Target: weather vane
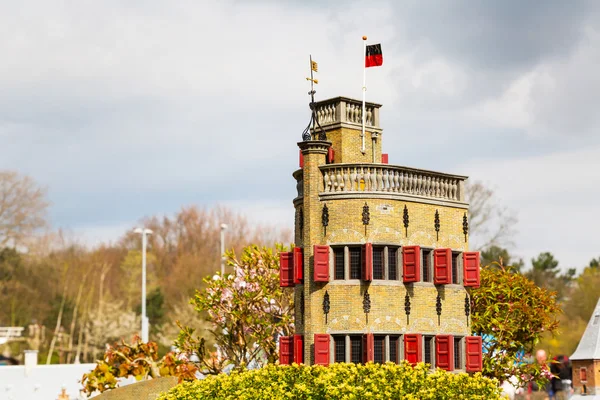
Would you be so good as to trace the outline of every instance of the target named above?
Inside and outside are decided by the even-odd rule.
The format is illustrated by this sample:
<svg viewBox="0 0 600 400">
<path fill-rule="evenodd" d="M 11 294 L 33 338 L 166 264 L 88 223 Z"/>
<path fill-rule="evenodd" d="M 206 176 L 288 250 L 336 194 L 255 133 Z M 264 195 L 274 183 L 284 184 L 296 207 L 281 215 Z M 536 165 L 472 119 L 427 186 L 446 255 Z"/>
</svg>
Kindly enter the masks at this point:
<svg viewBox="0 0 600 400">
<path fill-rule="evenodd" d="M 311 124 L 313 132 L 316 132 L 316 125 L 319 129 L 319 140 L 326 140 L 326 136 L 325 132 L 321 126 L 318 119 L 316 115 L 316 108 L 315 103 L 314 96 L 316 92 L 314 89 L 314 84 L 318 84 L 318 80 L 314 78 L 313 72 L 318 72 L 318 66 L 317 62 L 312 60 L 312 56 L 310 56 L 310 66 L 311 70 L 310 74 L 310 78 L 305 79 L 311 82 L 311 89 L 308 93 L 311 97 L 310 107 L 311 111 L 311 118 L 308 125 L 302 133 L 302 137 L 303 141 L 308 141 L 312 139 L 311 132 Z"/>
</svg>

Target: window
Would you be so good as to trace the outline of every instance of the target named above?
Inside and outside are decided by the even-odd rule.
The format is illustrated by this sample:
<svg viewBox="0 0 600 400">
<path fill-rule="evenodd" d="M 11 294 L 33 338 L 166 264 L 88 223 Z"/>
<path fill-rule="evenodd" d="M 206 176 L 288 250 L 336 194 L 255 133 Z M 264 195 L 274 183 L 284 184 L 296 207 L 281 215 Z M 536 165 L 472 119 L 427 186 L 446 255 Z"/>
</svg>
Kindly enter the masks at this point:
<svg viewBox="0 0 600 400">
<path fill-rule="evenodd" d="M 422 249 L 422 278 L 423 282 L 432 282 L 432 275 L 430 270 L 431 264 L 430 258 L 431 254 L 431 249 Z"/>
<path fill-rule="evenodd" d="M 361 277 L 362 260 L 361 257 L 361 247 L 349 247 L 350 259 L 350 279 L 360 279 Z"/>
<path fill-rule="evenodd" d="M 381 280 L 384 279 L 384 247 L 378 247 L 373 247 L 373 279 L 377 279 Z"/>
<path fill-rule="evenodd" d="M 385 336 L 374 336 L 374 363 L 381 363 L 381 364 L 385 362 Z"/>
<path fill-rule="evenodd" d="M 344 247 L 333 248 L 334 256 L 334 264 L 335 268 L 334 275 L 336 280 L 342 279 L 341 280 L 345 279 L 345 266 Z"/>
<path fill-rule="evenodd" d="M 435 365 L 434 352 L 433 354 L 434 344 L 434 336 L 424 336 L 423 360 L 423 361 L 433 366 Z"/>
<path fill-rule="evenodd" d="M 402 344 L 400 335 L 387 335 L 383 334 L 375 335 L 370 334 L 368 335 L 332 335 L 334 343 L 333 352 L 334 350 L 334 362 L 349 362 L 359 364 L 364 363 L 368 353 L 370 353 L 374 363 L 384 363 L 388 361 L 396 363 L 400 362 L 401 358 L 400 351 Z M 372 341 L 368 340 L 367 336 L 371 336 Z"/>
<path fill-rule="evenodd" d="M 462 362 L 463 357 L 462 356 L 462 338 L 460 337 L 454 337 L 454 369 L 463 369 Z"/>
<path fill-rule="evenodd" d="M 459 259 L 460 253 L 456 252 L 452 252 L 452 282 L 454 284 L 458 284 Z"/>
<path fill-rule="evenodd" d="M 330 247 L 333 254 L 333 267 L 331 273 L 335 280 L 356 279 L 368 281 L 377 280 L 397 280 L 401 279 L 398 269 L 398 253 L 401 248 L 382 245 L 373 246 L 370 242 L 363 245 L 350 245 L 346 246 L 339 244 Z"/>
<path fill-rule="evenodd" d="M 388 280 L 398 280 L 397 266 L 397 262 L 398 248 L 396 248 L 388 247 L 388 276 L 387 274 Z"/>
<path fill-rule="evenodd" d="M 389 336 L 389 361 L 390 361 L 394 363 L 399 363 L 398 351 L 400 344 L 400 337 L 398 336 Z"/>
<path fill-rule="evenodd" d="M 363 352 L 362 345 L 363 341 L 362 336 L 350 336 L 351 352 L 350 362 L 358 364 L 363 362 Z"/>
<path fill-rule="evenodd" d="M 345 336 L 333 336 L 335 352 L 335 355 L 334 362 L 346 362 L 346 349 Z"/>
</svg>

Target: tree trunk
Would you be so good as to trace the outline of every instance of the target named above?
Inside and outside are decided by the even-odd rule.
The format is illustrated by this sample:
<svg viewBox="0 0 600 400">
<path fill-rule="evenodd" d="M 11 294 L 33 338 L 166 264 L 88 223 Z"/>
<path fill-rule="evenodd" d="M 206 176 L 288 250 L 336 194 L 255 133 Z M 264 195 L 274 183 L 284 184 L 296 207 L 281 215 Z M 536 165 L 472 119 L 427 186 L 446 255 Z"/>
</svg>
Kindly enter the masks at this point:
<svg viewBox="0 0 600 400">
<path fill-rule="evenodd" d="M 73 312 L 73 317 L 71 323 L 70 330 L 68 347 L 67 354 L 67 364 L 70 364 L 72 357 L 73 339 L 75 332 L 75 328 L 78 314 L 78 310 L 80 302 L 84 284 L 86 283 L 87 275 L 89 273 L 86 273 L 83 278 L 81 283 L 79 287 Z"/>
<path fill-rule="evenodd" d="M 64 309 L 66 299 L 67 283 L 65 283 L 63 290 L 62 298 L 56 325 L 53 337 L 51 341 L 50 347 L 48 352 L 46 364 L 49 365 L 51 361 L 51 359 L 58 334 L 61 326 L 62 316 Z M 66 281 L 66 277 L 65 280 Z"/>
</svg>

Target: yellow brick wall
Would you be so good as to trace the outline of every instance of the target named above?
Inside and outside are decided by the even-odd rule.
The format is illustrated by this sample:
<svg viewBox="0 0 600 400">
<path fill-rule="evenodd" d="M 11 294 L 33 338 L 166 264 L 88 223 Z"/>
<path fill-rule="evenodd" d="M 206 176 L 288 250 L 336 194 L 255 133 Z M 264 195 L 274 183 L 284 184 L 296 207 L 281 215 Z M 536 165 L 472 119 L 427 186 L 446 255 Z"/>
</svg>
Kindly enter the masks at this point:
<svg viewBox="0 0 600 400">
<path fill-rule="evenodd" d="M 298 143 L 304 155 L 303 179 L 304 183 L 304 198 L 295 206 L 304 210 L 304 228 L 301 233 L 296 219 L 296 242 L 304 247 L 304 265 L 305 283 L 295 287 L 296 313 L 296 332 L 305 336 L 305 363 L 313 363 L 313 335 L 317 333 L 398 333 L 449 334 L 465 336 L 470 334 L 470 319 L 465 313 L 465 297 L 468 292 L 462 285 L 435 286 L 431 283 L 422 282 L 404 285 L 402 281 L 376 281 L 369 283 L 357 280 L 334 281 L 332 275 L 330 283 L 313 282 L 313 244 L 361 244 L 367 242 L 390 245 L 416 245 L 433 248 L 449 247 L 456 251 L 466 251 L 468 247 L 462 226 L 465 209 L 451 206 L 375 198 L 354 198 L 323 201 L 318 195 L 323 189 L 322 175 L 319 166 L 324 165 L 328 146 L 333 145 L 336 156 L 335 162 L 354 163 L 372 162 L 371 135 L 367 132 L 365 156 L 360 151 L 360 130 L 341 128 L 327 132 L 329 142 L 304 142 Z M 368 319 L 363 310 L 363 296 L 365 289 L 370 293 L 371 307 Z M 323 308 L 324 291 L 329 293 L 331 306 L 326 323 Z M 326 232 L 322 225 L 322 207 L 326 203 L 329 210 L 329 222 Z M 365 202 L 369 205 L 370 220 L 366 228 L 362 221 L 362 213 Z M 403 225 L 403 211 L 406 204 L 409 214 L 408 236 Z M 405 296 L 408 291 L 411 302 L 411 312 L 408 318 L 405 312 Z M 377 163 L 381 161 L 381 134 L 376 143 L 376 153 Z M 435 211 L 439 211 L 440 225 L 439 238 L 434 227 Z M 439 318 L 436 312 L 436 298 L 439 293 L 442 303 L 442 312 Z M 304 296 L 304 316 L 300 312 L 300 297 Z"/>
<path fill-rule="evenodd" d="M 373 163 L 372 144 L 372 137 L 370 129 L 365 129 L 365 154 L 361 152 L 362 143 L 361 134 L 361 130 L 341 127 L 327 131 L 327 139 L 330 141 L 335 152 L 335 163 Z M 381 160 L 382 147 L 381 145 L 382 139 L 381 132 L 375 143 L 375 162 L 380 164 Z"/>
</svg>

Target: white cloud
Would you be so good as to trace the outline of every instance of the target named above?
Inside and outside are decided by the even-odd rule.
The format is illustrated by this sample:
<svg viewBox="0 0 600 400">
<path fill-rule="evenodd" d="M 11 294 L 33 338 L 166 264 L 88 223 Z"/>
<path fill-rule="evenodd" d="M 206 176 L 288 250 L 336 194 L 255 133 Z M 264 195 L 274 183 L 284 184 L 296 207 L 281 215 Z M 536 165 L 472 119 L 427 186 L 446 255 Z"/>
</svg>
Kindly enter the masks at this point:
<svg viewBox="0 0 600 400">
<path fill-rule="evenodd" d="M 493 162 L 479 161 L 469 163 L 463 166 L 464 170 L 472 171 L 471 178 L 493 183 L 496 189 L 496 194 L 506 206 L 518 212 L 518 234 L 514 239 L 516 252 L 528 260 L 543 251 L 551 251 L 560 262 L 562 267 L 583 267 L 593 258 L 600 254 L 597 244 L 597 227 L 595 223 L 600 212 L 600 171 L 598 157 L 600 146 L 592 148 L 563 152 L 541 156 L 516 159 L 497 160 Z"/>
</svg>

